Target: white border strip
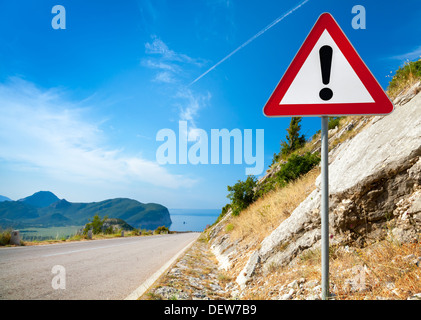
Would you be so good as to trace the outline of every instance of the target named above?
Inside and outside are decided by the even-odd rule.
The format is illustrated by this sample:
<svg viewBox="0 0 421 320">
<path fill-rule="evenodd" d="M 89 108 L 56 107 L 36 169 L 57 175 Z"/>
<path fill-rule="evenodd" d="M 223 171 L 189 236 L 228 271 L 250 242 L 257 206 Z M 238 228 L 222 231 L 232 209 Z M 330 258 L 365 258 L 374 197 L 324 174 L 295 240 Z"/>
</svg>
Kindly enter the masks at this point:
<svg viewBox="0 0 421 320">
<path fill-rule="evenodd" d="M 168 268 L 186 251 L 190 248 L 197 239 L 198 237 L 193 240 L 185 247 L 181 250 L 174 256 L 163 266 L 143 283 L 129 295 L 123 300 L 136 300 L 143 295 Z M 200 235 L 199 233 L 198 236 Z"/>
</svg>

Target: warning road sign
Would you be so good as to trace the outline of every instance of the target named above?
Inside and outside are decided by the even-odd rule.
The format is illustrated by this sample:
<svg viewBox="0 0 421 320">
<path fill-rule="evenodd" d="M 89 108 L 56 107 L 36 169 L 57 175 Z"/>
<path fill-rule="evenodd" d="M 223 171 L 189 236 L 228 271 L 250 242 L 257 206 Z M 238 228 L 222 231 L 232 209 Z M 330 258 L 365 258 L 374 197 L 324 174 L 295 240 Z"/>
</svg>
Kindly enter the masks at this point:
<svg viewBox="0 0 421 320">
<path fill-rule="evenodd" d="M 383 90 L 369 70 L 332 16 L 328 13 L 324 13 L 319 18 L 262 111 L 267 117 L 286 116 L 323 116 L 387 114 L 393 111 L 393 105 Z"/>
</svg>

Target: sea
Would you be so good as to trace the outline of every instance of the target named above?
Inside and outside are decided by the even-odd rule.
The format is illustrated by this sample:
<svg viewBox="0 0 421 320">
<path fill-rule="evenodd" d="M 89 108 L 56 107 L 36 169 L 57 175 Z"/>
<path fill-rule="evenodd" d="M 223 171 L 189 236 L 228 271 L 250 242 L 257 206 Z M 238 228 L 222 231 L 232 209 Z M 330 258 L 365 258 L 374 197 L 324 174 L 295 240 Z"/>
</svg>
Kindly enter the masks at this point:
<svg viewBox="0 0 421 320">
<path fill-rule="evenodd" d="M 170 231 L 195 231 L 200 232 L 204 231 L 207 225 L 212 225 L 216 220 L 221 213 L 221 209 L 169 209 L 170 216 L 172 221 L 172 223 L 170 227 Z"/>
</svg>

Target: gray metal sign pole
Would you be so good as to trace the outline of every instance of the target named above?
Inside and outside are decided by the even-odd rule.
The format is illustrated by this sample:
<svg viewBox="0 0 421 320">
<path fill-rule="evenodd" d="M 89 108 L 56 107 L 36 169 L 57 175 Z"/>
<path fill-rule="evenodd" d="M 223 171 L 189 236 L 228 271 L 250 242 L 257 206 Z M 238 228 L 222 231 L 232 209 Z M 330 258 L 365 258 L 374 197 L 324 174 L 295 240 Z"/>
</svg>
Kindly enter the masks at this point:
<svg viewBox="0 0 421 320">
<path fill-rule="evenodd" d="M 322 194 L 321 201 L 321 257 L 322 279 L 322 299 L 326 301 L 329 297 L 329 197 L 328 160 L 328 116 L 322 116 L 321 135 L 321 190 Z"/>
</svg>

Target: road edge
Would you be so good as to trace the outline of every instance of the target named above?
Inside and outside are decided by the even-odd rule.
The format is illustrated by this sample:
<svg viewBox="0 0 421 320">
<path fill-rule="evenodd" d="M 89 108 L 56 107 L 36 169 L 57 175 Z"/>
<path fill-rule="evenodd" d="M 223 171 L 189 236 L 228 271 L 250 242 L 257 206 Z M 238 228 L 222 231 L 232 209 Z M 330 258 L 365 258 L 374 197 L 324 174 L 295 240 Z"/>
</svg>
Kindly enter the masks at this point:
<svg viewBox="0 0 421 320">
<path fill-rule="evenodd" d="M 123 300 L 136 300 L 140 298 L 161 276 L 176 260 L 194 244 L 197 240 L 200 235 L 200 233 L 199 233 L 197 238 L 193 240 L 182 249 L 157 271 L 145 281 L 136 289 Z"/>
</svg>

